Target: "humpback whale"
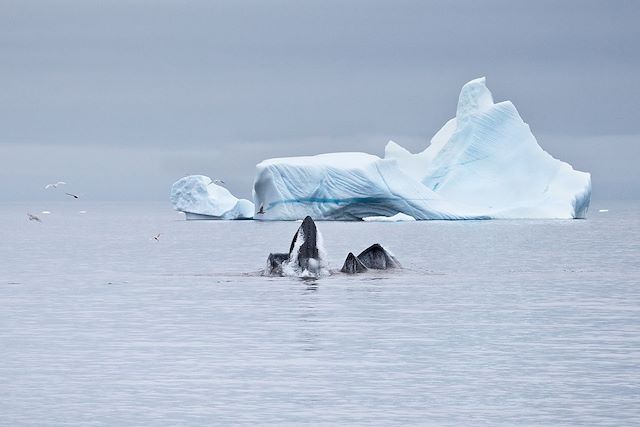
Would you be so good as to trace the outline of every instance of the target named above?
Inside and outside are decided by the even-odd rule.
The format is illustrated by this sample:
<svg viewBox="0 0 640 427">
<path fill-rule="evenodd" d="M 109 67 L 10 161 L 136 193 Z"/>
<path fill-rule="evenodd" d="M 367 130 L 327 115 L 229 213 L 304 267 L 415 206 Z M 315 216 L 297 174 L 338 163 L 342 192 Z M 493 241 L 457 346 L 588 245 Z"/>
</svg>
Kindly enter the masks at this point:
<svg viewBox="0 0 640 427">
<path fill-rule="evenodd" d="M 291 268 L 299 275 L 308 272 L 315 275 L 321 272 L 324 266 L 320 246 L 321 237 L 312 218 L 307 215 L 294 235 L 290 245 L 288 253 L 269 253 L 264 274 L 277 275 L 286 275 Z M 366 272 L 370 269 L 384 270 L 402 267 L 396 258 L 387 251 L 380 244 L 375 243 L 363 251 L 357 256 L 350 252 L 347 257 L 340 272 L 351 274 Z"/>
<path fill-rule="evenodd" d="M 306 271 L 317 274 L 321 266 L 321 261 L 320 252 L 318 246 L 318 232 L 315 224 L 311 217 L 307 215 L 292 239 L 288 253 L 270 253 L 267 262 L 267 269 L 269 274 L 282 274 L 284 264 L 292 265 L 297 270 L 301 272 Z"/>
<path fill-rule="evenodd" d="M 382 269 L 384 270 L 394 268 L 400 268 L 401 266 L 398 260 L 388 252 L 379 244 L 375 243 L 359 254 L 357 258 L 368 268 L 373 269 Z"/>
<path fill-rule="evenodd" d="M 352 254 L 354 253 L 349 253 L 340 272 L 342 272 L 349 274 L 354 274 L 364 272 L 370 269 L 376 269 L 383 270 L 397 268 L 401 268 L 399 261 L 379 244 L 375 243 L 360 253 L 357 257 Z"/>
</svg>

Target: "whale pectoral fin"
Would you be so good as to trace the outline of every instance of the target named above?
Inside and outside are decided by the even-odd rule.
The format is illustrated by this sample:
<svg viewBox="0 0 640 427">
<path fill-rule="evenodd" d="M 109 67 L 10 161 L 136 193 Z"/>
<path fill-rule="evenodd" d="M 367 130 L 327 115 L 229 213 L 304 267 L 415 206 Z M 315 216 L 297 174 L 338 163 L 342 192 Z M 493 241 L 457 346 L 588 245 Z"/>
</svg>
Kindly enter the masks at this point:
<svg viewBox="0 0 640 427">
<path fill-rule="evenodd" d="M 368 270 L 366 266 L 352 253 L 350 252 L 347 257 L 342 267 L 341 272 L 348 274 L 353 274 L 365 272 Z"/>
</svg>

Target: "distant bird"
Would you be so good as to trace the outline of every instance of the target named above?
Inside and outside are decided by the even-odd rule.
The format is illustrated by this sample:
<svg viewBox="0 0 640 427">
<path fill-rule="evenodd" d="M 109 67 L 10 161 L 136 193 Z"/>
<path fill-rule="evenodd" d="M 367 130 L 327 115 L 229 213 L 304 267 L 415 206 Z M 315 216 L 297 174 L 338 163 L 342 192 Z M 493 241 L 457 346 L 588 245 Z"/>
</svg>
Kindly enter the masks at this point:
<svg viewBox="0 0 640 427">
<path fill-rule="evenodd" d="M 264 207 L 265 206 L 261 205 L 259 211 L 258 210 L 257 214 L 264 214 Z"/>
<path fill-rule="evenodd" d="M 27 212 L 28 218 L 31 221 L 42 222 L 40 218 L 35 215 L 28 213 Z"/>
<path fill-rule="evenodd" d="M 599 212 L 601 213 L 605 213 L 610 211 L 607 209 L 600 209 Z"/>
<path fill-rule="evenodd" d="M 85 214 L 88 212 L 86 210 L 82 210 L 77 213 L 81 214 Z"/>
<path fill-rule="evenodd" d="M 220 179 L 214 179 L 209 185 L 213 184 L 217 184 L 218 185 L 222 184 L 224 185 L 225 183 L 226 182 Z"/>
<path fill-rule="evenodd" d="M 61 181 L 57 181 L 59 182 L 47 184 L 44 188 L 46 189 L 53 188 L 58 188 L 58 186 L 62 185 L 66 185 L 66 182 Z"/>
<path fill-rule="evenodd" d="M 44 214 L 51 214 L 51 212 L 46 210 L 45 210 L 40 213 Z"/>
<path fill-rule="evenodd" d="M 158 235 L 153 236 L 153 240 L 154 239 L 157 241 L 159 241 L 159 236 L 160 238 L 161 233 L 156 234 Z"/>
<path fill-rule="evenodd" d="M 65 194 L 70 196 L 76 199 L 79 199 L 79 196 L 76 195 L 71 193 L 65 192 Z"/>
</svg>

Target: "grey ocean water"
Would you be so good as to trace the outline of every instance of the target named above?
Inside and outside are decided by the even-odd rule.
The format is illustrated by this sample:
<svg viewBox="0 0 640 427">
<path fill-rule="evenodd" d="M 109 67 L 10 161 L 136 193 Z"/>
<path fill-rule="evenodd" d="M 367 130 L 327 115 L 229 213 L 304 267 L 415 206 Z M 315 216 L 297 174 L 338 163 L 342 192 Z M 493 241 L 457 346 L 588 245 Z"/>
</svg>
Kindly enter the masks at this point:
<svg viewBox="0 0 640 427">
<path fill-rule="evenodd" d="M 0 425 L 81 425 L 85 426 L 188 425 L 640 425 L 640 203 L 593 205 L 588 220 L 428 222 L 395 224 L 319 222 L 332 268 L 339 269 L 347 253 L 378 242 L 391 249 L 404 265 L 404 270 L 349 277 L 338 274 L 316 281 L 258 276 L 270 251 L 285 251 L 298 223 L 185 221 L 164 204 L 67 204 L 52 205 L 6 204 L 0 206 Z M 27 221 L 26 212 L 52 211 L 41 224 Z M 159 243 L 150 237 L 162 232 Z"/>
</svg>

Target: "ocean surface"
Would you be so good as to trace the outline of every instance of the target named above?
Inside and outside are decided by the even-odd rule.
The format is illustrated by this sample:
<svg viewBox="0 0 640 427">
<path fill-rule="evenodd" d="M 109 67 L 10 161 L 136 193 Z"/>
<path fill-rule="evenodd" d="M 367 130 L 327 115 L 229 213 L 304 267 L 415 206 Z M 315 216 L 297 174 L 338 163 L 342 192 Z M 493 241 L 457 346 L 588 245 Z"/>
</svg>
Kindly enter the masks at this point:
<svg viewBox="0 0 640 427">
<path fill-rule="evenodd" d="M 186 221 L 167 204 L 87 203 L 80 200 L 64 203 L 0 204 L 0 426 L 318 425 L 455 425 L 640 426 L 640 203 L 593 203 L 587 220 L 386 223 L 318 222 L 332 268 L 339 270 L 349 250 L 357 253 L 376 241 L 393 251 L 405 269 L 349 277 L 339 273 L 317 280 L 260 276 L 269 251 L 286 251 L 299 224 L 294 222 Z M 42 223 L 27 220 L 27 212 L 39 215 Z"/>
</svg>

